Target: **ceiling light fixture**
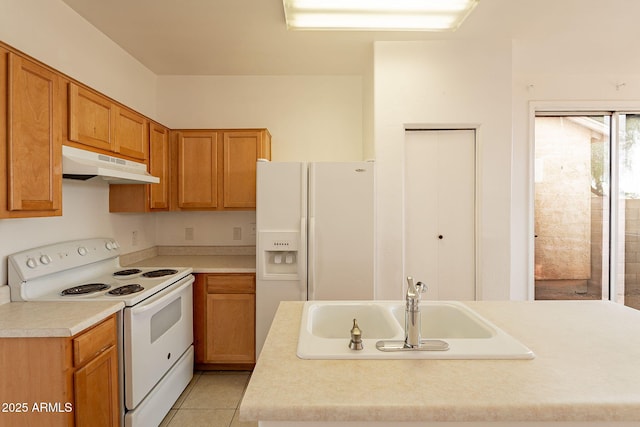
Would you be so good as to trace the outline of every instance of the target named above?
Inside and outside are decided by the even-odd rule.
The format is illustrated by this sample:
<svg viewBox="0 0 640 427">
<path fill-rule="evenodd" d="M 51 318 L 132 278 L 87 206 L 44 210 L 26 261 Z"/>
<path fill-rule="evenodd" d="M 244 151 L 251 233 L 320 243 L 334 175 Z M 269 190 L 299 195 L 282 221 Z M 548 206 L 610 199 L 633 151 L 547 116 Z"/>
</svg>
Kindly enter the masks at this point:
<svg viewBox="0 0 640 427">
<path fill-rule="evenodd" d="M 445 31 L 456 30 L 475 7 L 480 0 L 283 0 L 287 28 L 292 29 L 321 30 L 368 30 L 409 31 Z"/>
</svg>

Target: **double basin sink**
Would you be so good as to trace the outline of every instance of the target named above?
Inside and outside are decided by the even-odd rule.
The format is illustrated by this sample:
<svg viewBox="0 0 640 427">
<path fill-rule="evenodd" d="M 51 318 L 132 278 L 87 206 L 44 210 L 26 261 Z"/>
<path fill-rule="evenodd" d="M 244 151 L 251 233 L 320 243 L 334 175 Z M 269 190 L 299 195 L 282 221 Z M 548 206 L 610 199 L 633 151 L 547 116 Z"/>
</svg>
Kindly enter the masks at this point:
<svg viewBox="0 0 640 427">
<path fill-rule="evenodd" d="M 531 359 L 535 357 L 531 350 L 462 303 L 445 301 L 422 301 L 420 305 L 422 338 L 428 340 L 443 340 L 449 345 L 446 351 L 411 351 L 387 352 L 378 350 L 375 345 L 380 341 L 393 341 L 404 340 L 405 305 L 403 301 L 307 301 L 304 306 L 297 351 L 298 358 L 307 359 Z M 349 348 L 350 333 L 355 318 L 362 333 L 363 350 L 353 350 Z"/>
</svg>

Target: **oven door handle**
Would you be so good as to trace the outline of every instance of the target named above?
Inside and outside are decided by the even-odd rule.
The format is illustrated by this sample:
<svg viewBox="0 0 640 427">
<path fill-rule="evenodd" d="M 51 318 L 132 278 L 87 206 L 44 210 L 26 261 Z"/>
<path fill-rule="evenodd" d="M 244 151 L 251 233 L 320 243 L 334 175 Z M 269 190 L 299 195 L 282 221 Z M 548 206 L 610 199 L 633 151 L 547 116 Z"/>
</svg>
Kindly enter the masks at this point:
<svg viewBox="0 0 640 427">
<path fill-rule="evenodd" d="M 166 292 L 167 287 L 162 291 L 160 291 L 160 294 L 165 294 L 157 298 L 152 297 L 138 305 L 131 307 L 130 311 L 132 315 L 137 315 L 153 309 L 159 308 L 159 306 L 165 305 L 173 300 L 176 294 L 192 284 L 194 281 L 194 277 L 190 275 L 181 280 L 183 283 L 178 282 L 178 283 L 170 286 L 168 292 Z"/>
</svg>

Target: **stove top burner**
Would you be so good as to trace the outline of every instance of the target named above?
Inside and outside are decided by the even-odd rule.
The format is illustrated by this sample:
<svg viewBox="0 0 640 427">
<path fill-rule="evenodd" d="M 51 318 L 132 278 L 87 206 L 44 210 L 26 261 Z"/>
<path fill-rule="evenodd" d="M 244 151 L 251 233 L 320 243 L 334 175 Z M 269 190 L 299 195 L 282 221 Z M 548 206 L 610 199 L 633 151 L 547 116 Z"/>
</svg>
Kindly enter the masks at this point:
<svg viewBox="0 0 640 427">
<path fill-rule="evenodd" d="M 176 274 L 179 271 L 172 269 L 161 269 L 159 270 L 155 270 L 147 272 L 142 274 L 142 276 L 149 278 L 163 277 L 164 276 Z"/>
<path fill-rule="evenodd" d="M 141 270 L 136 268 L 132 268 L 134 269 L 126 269 L 114 272 L 112 276 L 119 277 L 125 277 L 141 273 Z"/>
<path fill-rule="evenodd" d="M 117 295 L 115 296 L 127 295 L 139 292 L 145 289 L 141 285 L 137 284 L 130 284 L 128 285 L 120 286 L 120 287 L 113 289 L 108 292 L 109 295 Z"/>
<path fill-rule="evenodd" d="M 62 296 L 75 295 L 82 295 L 102 291 L 110 288 L 110 285 L 99 283 L 93 283 L 89 284 L 85 284 L 76 286 L 63 290 L 61 293 Z"/>
</svg>

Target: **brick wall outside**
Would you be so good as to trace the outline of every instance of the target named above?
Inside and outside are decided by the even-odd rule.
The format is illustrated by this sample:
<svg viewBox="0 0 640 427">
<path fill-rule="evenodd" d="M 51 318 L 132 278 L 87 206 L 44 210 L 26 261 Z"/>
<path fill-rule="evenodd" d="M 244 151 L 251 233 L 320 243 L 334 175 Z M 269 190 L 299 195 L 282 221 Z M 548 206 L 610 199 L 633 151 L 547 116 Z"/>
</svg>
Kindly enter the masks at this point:
<svg viewBox="0 0 640 427">
<path fill-rule="evenodd" d="M 536 119 L 536 159 L 539 169 L 536 173 L 535 194 L 535 280 L 588 280 L 591 276 L 591 148 L 593 131 L 567 118 L 547 117 Z"/>
</svg>

